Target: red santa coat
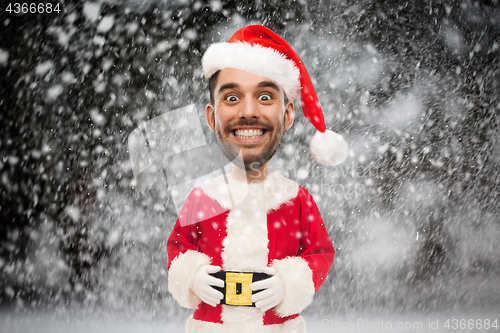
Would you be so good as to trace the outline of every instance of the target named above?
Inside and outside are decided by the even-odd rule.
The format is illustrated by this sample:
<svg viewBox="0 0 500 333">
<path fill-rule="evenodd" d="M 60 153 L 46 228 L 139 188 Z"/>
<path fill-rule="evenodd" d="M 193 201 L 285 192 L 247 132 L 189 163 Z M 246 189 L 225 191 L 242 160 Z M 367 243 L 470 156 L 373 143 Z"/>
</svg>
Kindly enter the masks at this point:
<svg viewBox="0 0 500 333">
<path fill-rule="evenodd" d="M 270 174 L 263 182 L 252 184 L 241 182 L 228 175 L 230 193 L 223 177 L 216 178 L 193 190 L 187 199 L 167 243 L 169 278 L 169 291 L 182 306 L 197 309 L 186 324 L 186 332 L 302 332 L 303 319 L 297 314 L 310 304 L 314 295 L 326 278 L 333 261 L 334 250 L 316 204 L 309 192 L 290 180 L 276 174 Z M 254 307 L 223 305 L 212 307 L 202 302 L 191 290 L 194 276 L 199 267 L 208 264 L 220 266 L 223 271 L 261 272 L 264 267 L 271 266 L 276 269 L 285 285 L 285 298 L 278 306 L 264 313 Z"/>
</svg>

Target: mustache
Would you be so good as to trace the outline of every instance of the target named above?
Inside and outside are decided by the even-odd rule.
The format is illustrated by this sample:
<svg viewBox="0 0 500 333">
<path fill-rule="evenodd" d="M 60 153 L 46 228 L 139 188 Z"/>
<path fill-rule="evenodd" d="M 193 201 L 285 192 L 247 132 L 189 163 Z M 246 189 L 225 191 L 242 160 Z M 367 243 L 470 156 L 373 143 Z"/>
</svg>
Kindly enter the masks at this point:
<svg viewBox="0 0 500 333">
<path fill-rule="evenodd" d="M 245 119 L 241 119 L 231 124 L 226 124 L 225 129 L 226 132 L 231 132 L 234 128 L 239 127 L 245 126 L 246 127 L 260 127 L 268 131 L 274 130 L 273 129 L 272 125 L 269 124 L 255 119 L 251 120 Z"/>
</svg>

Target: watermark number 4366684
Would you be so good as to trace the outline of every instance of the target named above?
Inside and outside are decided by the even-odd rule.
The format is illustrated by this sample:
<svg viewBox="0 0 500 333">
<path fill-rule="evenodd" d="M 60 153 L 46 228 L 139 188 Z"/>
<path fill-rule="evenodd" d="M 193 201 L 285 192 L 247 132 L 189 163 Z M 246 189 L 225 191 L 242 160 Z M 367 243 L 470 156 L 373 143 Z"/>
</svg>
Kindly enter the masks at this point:
<svg viewBox="0 0 500 333">
<path fill-rule="evenodd" d="M 5 11 L 11 14 L 43 14 L 60 13 L 62 10 L 62 5 L 58 3 L 53 3 L 49 2 L 43 3 L 44 2 L 38 3 L 17 3 L 19 2 L 12 3 L 8 2 Z"/>
</svg>

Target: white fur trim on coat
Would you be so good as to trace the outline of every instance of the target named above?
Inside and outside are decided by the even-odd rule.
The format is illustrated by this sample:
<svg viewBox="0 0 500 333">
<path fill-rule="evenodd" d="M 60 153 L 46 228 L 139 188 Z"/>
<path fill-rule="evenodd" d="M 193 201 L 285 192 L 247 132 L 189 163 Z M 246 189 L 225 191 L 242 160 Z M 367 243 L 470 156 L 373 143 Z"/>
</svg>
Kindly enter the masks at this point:
<svg viewBox="0 0 500 333">
<path fill-rule="evenodd" d="M 229 186 L 225 183 L 223 176 L 220 176 L 201 185 L 203 192 L 212 199 L 218 202 L 224 209 L 232 209 L 232 202 L 234 202 L 236 207 L 241 206 L 246 208 L 245 203 L 253 203 L 252 207 L 249 207 L 248 214 L 252 214 L 257 209 L 261 209 L 267 213 L 278 208 L 283 204 L 297 196 L 299 187 L 297 183 L 278 174 L 274 173 L 270 173 L 263 182 L 251 184 L 236 179 L 230 174 L 227 175 Z M 230 192 L 233 198 L 231 202 Z"/>
<path fill-rule="evenodd" d="M 304 309 L 312 302 L 315 291 L 313 279 L 313 273 L 308 264 L 307 261 L 299 257 L 288 257 L 284 259 L 273 261 L 272 265 L 277 271 L 285 285 L 285 296 L 283 300 L 274 310 L 279 316 L 284 317 L 298 313 Z"/>
<path fill-rule="evenodd" d="M 184 253 L 177 256 L 172 262 L 168 273 L 168 288 L 170 292 L 180 305 L 187 308 L 196 308 L 201 301 L 191 289 L 196 271 L 202 266 L 211 264 L 211 258 L 205 254 L 197 251 L 189 250 Z"/>
<path fill-rule="evenodd" d="M 223 270 L 227 271 L 258 272 L 262 272 L 262 268 L 267 266 L 268 260 L 268 242 L 267 219 L 266 211 L 258 207 L 258 200 L 253 200 L 247 197 L 245 201 L 231 209 L 227 217 L 226 229 L 227 235 L 222 243 L 223 247 L 221 255 L 223 262 Z"/>
<path fill-rule="evenodd" d="M 283 54 L 271 48 L 267 48 L 257 44 L 251 44 L 242 42 L 230 43 L 223 42 L 213 44 L 208 48 L 203 57 L 202 62 L 203 72 L 206 78 L 210 78 L 214 73 L 225 68 L 234 68 L 243 70 L 271 79 L 280 85 L 284 90 L 290 101 L 297 99 L 300 95 L 300 85 L 299 78 L 300 72 L 292 60 L 287 59 Z"/>
<path fill-rule="evenodd" d="M 262 323 L 255 325 L 248 325 L 241 323 L 225 324 L 220 324 L 196 320 L 191 317 L 187 320 L 185 333 L 306 333 L 306 321 L 300 316 L 282 324 L 270 325 L 263 325 Z"/>
<path fill-rule="evenodd" d="M 224 271 L 261 272 L 268 263 L 268 245 L 267 214 L 298 195 L 298 184 L 275 173 L 270 173 L 263 182 L 249 184 L 245 181 L 236 180 L 231 174 L 227 175 L 230 191 L 222 176 L 205 183 L 201 187 L 205 194 L 229 210 L 226 227 L 227 237 L 222 241 L 223 248 L 221 253 Z M 263 314 L 259 309 L 255 308 L 228 306 L 223 306 L 221 317 L 225 327 L 263 327 Z M 259 329 L 247 332 L 267 332 Z M 277 330 L 268 332 L 285 332 Z M 201 329 L 200 332 L 210 332 Z M 235 330 L 234 332 L 241 332 L 241 330 Z M 231 202 L 230 192 L 233 198 Z"/>
</svg>

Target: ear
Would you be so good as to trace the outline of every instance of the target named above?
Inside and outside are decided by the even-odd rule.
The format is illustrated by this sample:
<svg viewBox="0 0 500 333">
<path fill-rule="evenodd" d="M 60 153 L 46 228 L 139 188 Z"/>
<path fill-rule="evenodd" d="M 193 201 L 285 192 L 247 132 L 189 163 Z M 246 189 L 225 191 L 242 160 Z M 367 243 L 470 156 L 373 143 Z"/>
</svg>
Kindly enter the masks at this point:
<svg viewBox="0 0 500 333">
<path fill-rule="evenodd" d="M 216 131 L 215 130 L 215 109 L 211 103 L 208 103 L 206 106 L 206 112 L 205 114 L 207 123 L 212 132 Z"/>
<path fill-rule="evenodd" d="M 284 125 L 285 130 L 287 130 L 291 127 L 292 127 L 294 120 L 294 104 L 293 102 L 289 102 L 285 110 L 285 127 Z"/>
</svg>

